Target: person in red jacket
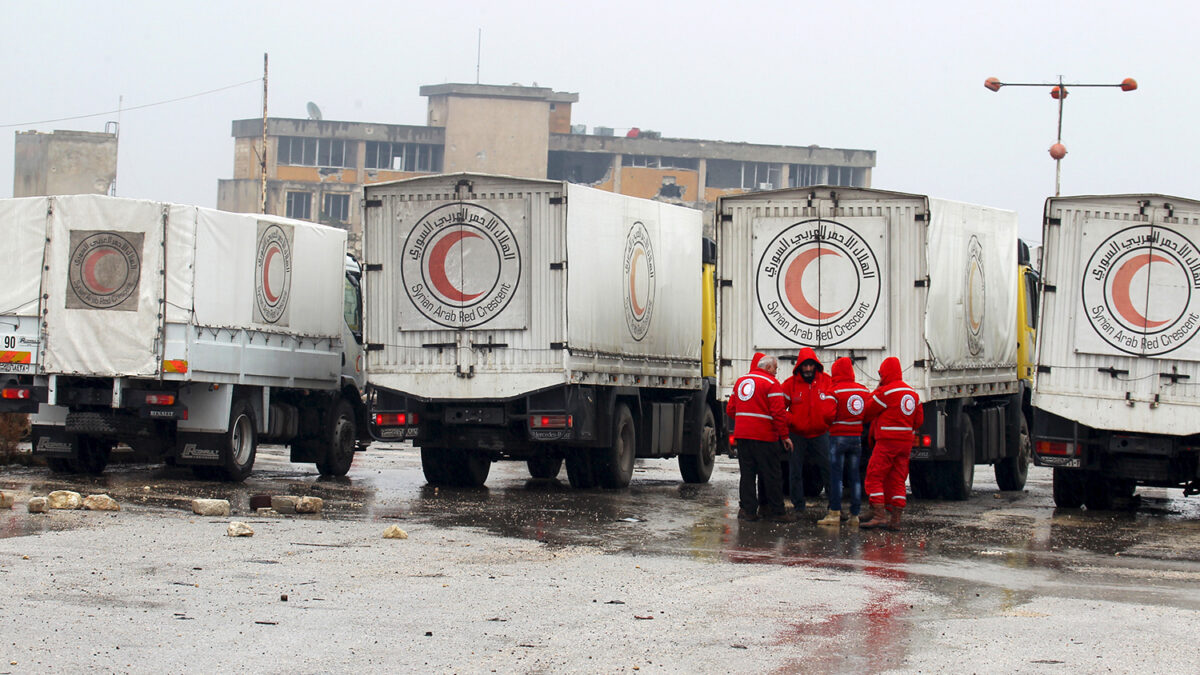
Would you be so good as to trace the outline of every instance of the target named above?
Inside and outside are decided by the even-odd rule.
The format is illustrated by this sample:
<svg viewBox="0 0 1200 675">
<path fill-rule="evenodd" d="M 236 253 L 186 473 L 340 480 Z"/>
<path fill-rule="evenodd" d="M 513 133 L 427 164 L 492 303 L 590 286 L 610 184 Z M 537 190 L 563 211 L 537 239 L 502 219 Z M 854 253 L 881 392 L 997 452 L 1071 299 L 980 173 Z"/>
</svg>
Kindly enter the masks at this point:
<svg viewBox="0 0 1200 675">
<path fill-rule="evenodd" d="M 793 522 L 795 518 L 785 513 L 782 491 L 782 480 L 778 446 L 781 439 L 786 449 L 791 450 L 791 442 L 788 438 L 786 398 L 775 376 L 779 362 L 773 357 L 755 353 L 749 373 L 737 379 L 727 405 L 726 413 L 734 422 L 734 438 L 737 444 L 740 475 L 738 519 L 749 521 L 758 520 L 759 492 L 757 483 L 761 482 L 764 498 L 763 511 L 765 516 L 778 522 Z"/>
<path fill-rule="evenodd" d="M 900 529 L 901 515 L 906 505 L 905 483 L 908 475 L 909 461 L 915 434 L 924 422 L 923 410 L 918 393 L 902 380 L 902 369 L 897 358 L 888 356 L 879 367 L 881 381 L 868 400 L 864 418 L 871 423 L 871 432 L 875 441 L 864 482 L 872 509 L 871 519 L 862 523 L 863 528 L 879 528 Z M 890 511 L 890 521 L 886 514 Z"/>
<path fill-rule="evenodd" d="M 855 380 L 853 362 L 849 357 L 841 357 L 835 361 L 831 369 L 832 381 L 831 392 L 836 401 L 836 413 L 830 429 L 830 480 L 828 515 L 817 524 L 837 527 L 844 518 L 850 526 L 857 526 L 861 509 L 862 483 L 860 477 L 862 422 L 870 392 L 865 386 Z M 842 499 L 844 485 L 850 502 L 848 511 L 844 509 Z"/>
<path fill-rule="evenodd" d="M 793 447 L 789 459 L 789 491 L 795 512 L 802 512 L 805 508 L 804 483 L 803 477 L 805 460 L 811 460 L 816 464 L 827 491 L 829 484 L 829 438 L 828 431 L 836 411 L 836 403 L 830 392 L 831 380 L 824 370 L 813 349 L 805 347 L 799 351 L 793 373 L 783 384 L 783 392 L 788 396 L 789 412 L 789 429 Z"/>
</svg>

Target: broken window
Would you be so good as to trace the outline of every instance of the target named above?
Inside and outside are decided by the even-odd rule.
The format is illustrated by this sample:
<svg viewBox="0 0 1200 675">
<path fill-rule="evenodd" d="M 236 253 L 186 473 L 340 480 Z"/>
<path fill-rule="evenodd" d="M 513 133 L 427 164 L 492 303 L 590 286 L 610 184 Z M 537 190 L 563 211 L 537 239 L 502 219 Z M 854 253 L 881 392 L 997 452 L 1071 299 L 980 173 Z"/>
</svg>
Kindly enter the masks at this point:
<svg viewBox="0 0 1200 675">
<path fill-rule="evenodd" d="M 366 142 L 365 168 L 412 172 L 441 172 L 443 164 L 443 147 L 439 145 L 410 143 Z"/>
<path fill-rule="evenodd" d="M 350 195 L 345 193 L 324 193 L 323 198 L 322 209 L 320 221 L 324 223 L 331 223 L 344 224 L 349 222 L 349 207 Z"/>
<path fill-rule="evenodd" d="M 311 202 L 312 194 L 308 192 L 288 191 L 286 194 L 286 208 L 285 213 L 286 217 L 303 220 L 307 220 L 311 218 Z"/>
<path fill-rule="evenodd" d="M 699 159 L 660 156 L 624 154 L 622 158 L 622 166 L 637 167 L 698 170 Z"/>
<path fill-rule="evenodd" d="M 347 144 L 345 140 L 335 139 L 297 137 L 278 137 L 277 162 L 282 165 L 312 166 L 341 168 L 355 166 L 355 155 L 353 143 Z"/>
<path fill-rule="evenodd" d="M 547 178 L 554 180 L 565 180 L 572 183 L 583 184 L 594 184 L 603 182 L 607 177 L 613 162 L 614 155 L 606 153 L 574 152 L 562 151 L 550 151 L 548 155 L 547 170 Z"/>
<path fill-rule="evenodd" d="M 789 187 L 802 187 L 814 185 L 828 185 L 861 187 L 865 186 L 866 178 L 866 169 L 856 167 L 829 165 L 819 165 L 791 164 L 789 170 Z"/>
<path fill-rule="evenodd" d="M 744 162 L 729 160 L 708 160 L 706 170 L 706 187 L 723 188 L 740 188 L 749 190 L 762 189 L 772 189 L 780 186 L 780 165 L 771 163 L 755 162 Z"/>
</svg>

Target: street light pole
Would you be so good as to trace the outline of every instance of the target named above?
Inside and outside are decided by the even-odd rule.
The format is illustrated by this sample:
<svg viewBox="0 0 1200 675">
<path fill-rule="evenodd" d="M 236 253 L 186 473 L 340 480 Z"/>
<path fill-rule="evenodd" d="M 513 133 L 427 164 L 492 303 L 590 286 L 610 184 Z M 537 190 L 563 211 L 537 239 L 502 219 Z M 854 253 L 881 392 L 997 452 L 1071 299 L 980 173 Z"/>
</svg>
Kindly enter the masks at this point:
<svg viewBox="0 0 1200 675">
<path fill-rule="evenodd" d="M 1037 83 L 1013 83 L 1001 82 L 998 78 L 990 77 L 985 80 L 984 86 L 991 91 L 998 92 L 1003 87 L 1051 87 L 1050 96 L 1058 101 L 1057 138 L 1056 143 L 1050 147 L 1049 152 L 1051 156 L 1056 162 L 1056 181 L 1055 196 L 1059 196 L 1061 192 L 1061 160 L 1066 154 L 1066 149 L 1062 142 L 1062 130 L 1064 103 L 1068 93 L 1068 87 L 1100 87 L 1119 88 L 1124 92 L 1135 91 L 1138 87 L 1137 82 L 1132 78 L 1125 78 L 1122 82 L 1115 84 L 1077 83 L 1066 84 L 1061 75 L 1057 84 Z"/>
</svg>

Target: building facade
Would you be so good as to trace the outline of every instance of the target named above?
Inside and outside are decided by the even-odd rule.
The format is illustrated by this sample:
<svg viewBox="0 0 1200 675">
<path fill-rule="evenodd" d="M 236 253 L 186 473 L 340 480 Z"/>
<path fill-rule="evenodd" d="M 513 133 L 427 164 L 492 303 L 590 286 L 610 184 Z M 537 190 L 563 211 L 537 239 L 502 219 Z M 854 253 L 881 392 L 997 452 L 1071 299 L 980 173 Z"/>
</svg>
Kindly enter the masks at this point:
<svg viewBox="0 0 1200 675">
<path fill-rule="evenodd" d="M 74 194 L 108 194 L 116 177 L 117 163 L 117 134 L 66 130 L 56 130 L 51 133 L 32 131 L 15 133 L 13 197 L 21 197 Z"/>
<path fill-rule="evenodd" d="M 428 98 L 426 126 L 273 118 L 267 118 L 266 212 L 347 228 L 356 250 L 360 243 L 362 185 L 432 173 L 470 171 L 570 181 L 633 196 L 661 200 L 710 211 L 717 197 L 746 191 L 821 184 L 870 187 L 875 151 L 666 138 L 657 132 L 631 129 L 619 135 L 612 128 L 571 125 L 571 111 L 579 95 L 540 87 L 446 84 L 420 87 L 420 94 Z M 235 157 L 233 178 L 218 181 L 218 209 L 243 212 L 260 210 L 262 119 L 234 120 Z"/>
</svg>

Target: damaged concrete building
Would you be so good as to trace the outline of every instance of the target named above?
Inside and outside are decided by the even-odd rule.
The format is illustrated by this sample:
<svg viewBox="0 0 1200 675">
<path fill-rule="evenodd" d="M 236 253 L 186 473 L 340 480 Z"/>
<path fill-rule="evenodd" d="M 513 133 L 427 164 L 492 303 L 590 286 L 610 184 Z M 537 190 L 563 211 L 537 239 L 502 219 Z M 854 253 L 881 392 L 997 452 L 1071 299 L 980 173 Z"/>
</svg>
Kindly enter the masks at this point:
<svg viewBox="0 0 1200 675">
<path fill-rule="evenodd" d="M 116 134 L 68 130 L 56 130 L 51 133 L 32 131 L 15 133 L 13 197 L 79 194 L 108 194 L 116 177 L 118 144 Z"/>
<path fill-rule="evenodd" d="M 428 98 L 426 125 L 405 125 L 311 119 L 267 118 L 267 212 L 344 227 L 357 250 L 361 228 L 360 201 L 364 184 L 432 173 L 474 171 L 576 182 L 628 195 L 661 200 L 710 211 L 718 196 L 746 191 L 821 184 L 870 187 L 876 151 L 808 146 L 804 147 L 662 137 L 660 132 L 593 127 L 572 124 L 571 113 L 579 95 L 538 86 L 459 84 L 421 86 L 420 94 Z M 260 201 L 262 119 L 234 120 L 235 147 L 234 178 L 218 181 L 218 209 L 243 212 L 258 212 Z"/>
</svg>

